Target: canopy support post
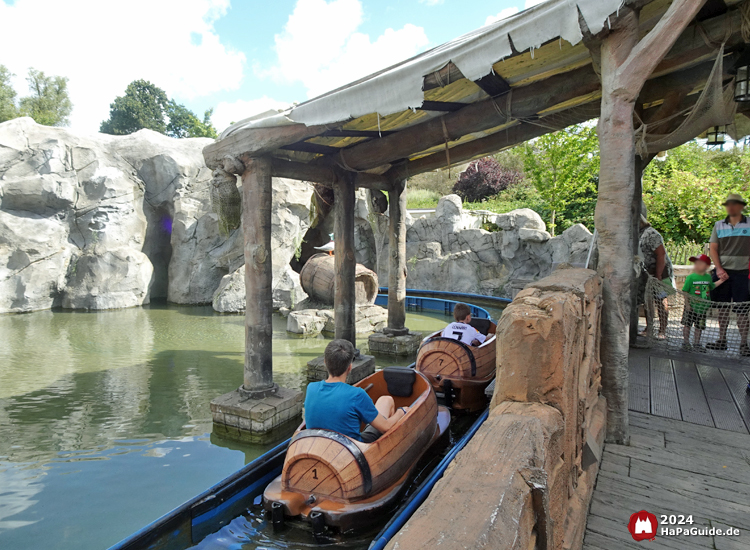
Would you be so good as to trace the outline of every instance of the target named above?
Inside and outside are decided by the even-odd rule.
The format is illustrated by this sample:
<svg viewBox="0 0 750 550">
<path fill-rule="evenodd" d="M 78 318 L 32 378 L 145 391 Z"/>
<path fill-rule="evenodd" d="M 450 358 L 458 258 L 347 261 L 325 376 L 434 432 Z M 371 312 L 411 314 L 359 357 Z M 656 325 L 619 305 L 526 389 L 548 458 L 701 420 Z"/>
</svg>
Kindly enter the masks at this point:
<svg viewBox="0 0 750 550">
<path fill-rule="evenodd" d="M 406 260 L 406 225 L 405 221 L 406 207 L 406 179 L 395 182 L 389 197 L 389 273 L 388 300 L 388 324 L 384 332 L 395 336 L 407 335 L 409 331 L 405 326 L 406 306 L 405 300 L 406 296 L 406 279 L 407 275 Z"/>
<path fill-rule="evenodd" d="M 269 159 L 260 157 L 247 160 L 242 178 L 243 206 L 242 216 L 244 240 L 246 301 L 245 328 L 245 360 L 243 389 L 249 393 L 262 392 L 273 388 L 272 349 L 272 316 L 273 312 L 272 291 L 271 231 L 272 221 L 272 174 Z"/>
<path fill-rule="evenodd" d="M 633 120 L 635 102 L 647 79 L 703 5 L 706 0 L 675 0 L 653 29 L 639 41 L 638 14 L 630 8 L 621 9 L 619 17 L 601 44 L 601 70 L 602 92 L 601 113 L 598 126 L 601 159 L 599 191 L 594 222 L 599 234 L 599 272 L 603 279 L 602 338 L 601 342 L 602 390 L 607 400 L 607 441 L 622 444 L 629 444 L 628 397 L 628 367 L 634 239 L 632 213 L 635 195 L 635 139 Z"/>
<path fill-rule="evenodd" d="M 274 383 L 272 347 L 273 321 L 271 241 L 272 221 L 272 173 L 270 160 L 264 157 L 224 160 L 224 172 L 240 174 L 242 179 L 242 227 L 244 242 L 246 305 L 245 314 L 245 349 L 243 383 L 238 389 L 213 399 L 210 404 L 214 426 L 213 433 L 219 437 L 266 444 L 276 440 L 295 424 L 302 411 L 302 392 L 281 387 Z"/>
<path fill-rule="evenodd" d="M 356 263 L 354 238 L 355 224 L 354 216 L 355 210 L 355 185 L 347 176 L 337 177 L 333 185 L 334 195 L 334 237 L 335 283 L 334 307 L 335 321 L 335 338 L 349 340 L 356 347 L 355 305 L 356 301 L 355 286 Z"/>
</svg>

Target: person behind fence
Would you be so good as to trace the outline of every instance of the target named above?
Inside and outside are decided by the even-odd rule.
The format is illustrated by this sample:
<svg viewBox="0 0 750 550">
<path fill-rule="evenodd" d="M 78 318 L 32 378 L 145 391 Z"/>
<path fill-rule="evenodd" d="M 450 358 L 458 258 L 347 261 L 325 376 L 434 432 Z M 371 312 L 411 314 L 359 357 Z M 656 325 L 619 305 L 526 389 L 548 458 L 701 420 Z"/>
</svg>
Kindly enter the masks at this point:
<svg viewBox="0 0 750 550">
<path fill-rule="evenodd" d="M 451 323 L 442 331 L 441 336 L 447 338 L 458 340 L 468 345 L 477 346 L 484 342 L 487 337 L 470 325 L 471 319 L 471 309 L 467 304 L 461 303 L 457 303 L 454 307 L 453 314 L 455 321 Z"/>
<path fill-rule="evenodd" d="M 667 299 L 670 290 L 674 288 L 672 282 L 674 275 L 673 266 L 665 247 L 663 237 L 647 220 L 646 216 L 641 214 L 639 246 L 645 269 L 649 275 L 658 279 L 662 284 L 657 295 L 647 299 L 654 299 L 659 319 L 658 339 L 665 339 L 668 322 L 668 306 Z M 652 334 L 651 329 L 653 320 L 647 312 L 646 317 L 646 329 L 641 335 L 648 336 Z"/>
<path fill-rule="evenodd" d="M 694 350 L 704 352 L 705 348 L 700 344 L 702 333 L 706 328 L 707 313 L 711 307 L 710 298 L 710 293 L 723 283 L 722 279 L 714 282 L 712 276 L 708 272 L 711 266 L 711 260 L 705 253 L 698 256 L 693 256 L 688 259 L 693 265 L 693 272 L 686 277 L 682 290 L 690 296 L 686 301 L 681 322 L 683 326 L 683 349 L 687 351 Z M 692 346 L 690 342 L 690 329 L 694 327 L 694 340 Z"/>
<path fill-rule="evenodd" d="M 740 356 L 750 356 L 750 347 L 748 347 L 748 304 L 750 297 L 748 283 L 750 256 L 750 220 L 742 213 L 747 203 L 739 194 L 730 194 L 723 204 L 727 214 L 726 218 L 715 223 L 710 239 L 710 255 L 715 267 L 713 274 L 714 281 L 724 281 L 721 287 L 714 290 L 711 295 L 711 301 L 723 304 L 734 303 L 733 309 L 737 317 L 737 325 L 740 338 Z M 725 351 L 728 347 L 727 335 L 730 319 L 730 306 L 725 305 L 718 309 L 719 337 L 715 342 L 711 342 L 706 345 L 707 349 Z"/>
<path fill-rule="evenodd" d="M 324 360 L 328 375 L 327 380 L 311 383 L 307 387 L 304 409 L 306 429 L 324 429 L 334 431 L 364 443 L 372 443 L 404 417 L 408 411 L 408 406 L 396 409 L 393 396 L 381 396 L 374 405 L 368 394 L 361 388 L 349 385 L 346 381 L 355 355 L 355 348 L 348 340 L 334 339 L 325 347 Z M 367 424 L 366 428 L 360 433 L 360 424 Z"/>
</svg>

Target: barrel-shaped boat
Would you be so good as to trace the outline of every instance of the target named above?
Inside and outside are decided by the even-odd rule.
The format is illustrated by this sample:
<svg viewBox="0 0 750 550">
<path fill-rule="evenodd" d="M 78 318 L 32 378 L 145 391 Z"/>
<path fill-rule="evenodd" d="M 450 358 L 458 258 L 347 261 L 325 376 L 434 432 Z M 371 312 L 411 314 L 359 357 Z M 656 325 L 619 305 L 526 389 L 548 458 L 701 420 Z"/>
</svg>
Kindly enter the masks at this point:
<svg viewBox="0 0 750 550">
<path fill-rule="evenodd" d="M 447 428 L 451 417 L 447 409 L 438 406 L 435 395 L 428 380 L 412 369 L 401 367 L 389 367 L 373 374 L 358 383 L 375 402 L 380 396 L 389 395 L 394 398 L 396 407 L 409 406 L 409 411 L 394 427 L 372 443 L 356 441 L 336 432 L 300 427 L 293 437 L 287 453 L 282 472 L 264 491 L 264 503 L 267 509 L 277 512 L 282 506 L 284 515 L 312 521 L 324 521 L 327 526 L 336 527 L 343 531 L 366 525 L 377 518 L 377 513 L 394 501 L 404 487 L 409 475 L 425 452 Z"/>
<path fill-rule="evenodd" d="M 300 272 L 300 279 L 301 285 L 305 292 L 316 300 L 326 304 L 332 304 L 334 301 L 335 257 L 324 252 L 313 256 L 307 261 Z M 355 270 L 355 299 L 357 304 L 373 304 L 378 291 L 378 277 L 373 271 L 358 263 Z"/>
<path fill-rule="evenodd" d="M 472 326 L 489 337 L 479 346 L 471 346 L 454 339 L 442 337 L 440 330 L 425 338 L 418 352 L 416 363 L 416 370 L 428 378 L 436 393 L 442 396 L 447 406 L 457 410 L 476 411 L 485 408 L 487 399 L 484 390 L 496 376 L 496 345 L 495 324 L 486 319 L 472 319 Z"/>
</svg>

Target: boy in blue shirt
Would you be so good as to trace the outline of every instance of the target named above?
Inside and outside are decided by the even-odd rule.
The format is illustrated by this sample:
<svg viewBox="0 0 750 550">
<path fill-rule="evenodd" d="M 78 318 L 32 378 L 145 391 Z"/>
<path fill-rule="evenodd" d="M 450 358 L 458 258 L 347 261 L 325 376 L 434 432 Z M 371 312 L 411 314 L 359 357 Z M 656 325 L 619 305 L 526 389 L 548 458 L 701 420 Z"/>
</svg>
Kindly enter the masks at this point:
<svg viewBox="0 0 750 550">
<path fill-rule="evenodd" d="M 381 396 L 374 405 L 372 400 L 363 389 L 349 385 L 346 381 L 355 355 L 355 348 L 348 340 L 335 339 L 328 344 L 323 355 L 329 377 L 324 381 L 308 384 L 305 402 L 305 424 L 307 429 L 324 429 L 338 432 L 355 440 L 367 443 L 373 442 L 397 423 L 408 411 L 408 407 L 402 407 L 395 411 L 395 402 L 391 396 Z M 360 423 L 368 424 L 367 428 L 360 433 Z"/>
</svg>

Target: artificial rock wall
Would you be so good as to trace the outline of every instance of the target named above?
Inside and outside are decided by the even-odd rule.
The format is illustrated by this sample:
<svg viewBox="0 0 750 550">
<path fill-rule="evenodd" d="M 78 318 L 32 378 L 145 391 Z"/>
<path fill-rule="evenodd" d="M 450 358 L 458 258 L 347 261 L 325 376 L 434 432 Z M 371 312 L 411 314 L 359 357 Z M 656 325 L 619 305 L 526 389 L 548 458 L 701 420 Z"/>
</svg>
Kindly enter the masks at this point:
<svg viewBox="0 0 750 550">
<path fill-rule="evenodd" d="M 209 196 L 211 173 L 203 162 L 202 150 L 210 139 L 173 139 L 145 129 L 127 136 L 83 134 L 66 129 L 41 126 L 29 118 L 19 118 L 0 124 L 0 314 L 61 307 L 73 309 L 113 309 L 147 304 L 153 298 L 164 298 L 178 304 L 214 304 L 219 311 L 233 311 L 244 308 L 243 246 L 241 229 L 225 235 L 220 232 L 218 216 L 213 212 Z M 312 185 L 294 180 L 274 179 L 273 244 L 274 301 L 279 307 L 303 298 L 298 276 L 288 265 L 307 229 Z"/>
<path fill-rule="evenodd" d="M 576 224 L 554 238 L 549 234 L 541 217 L 531 209 L 520 209 L 501 214 L 487 213 L 483 215 L 475 215 L 463 209 L 461 199 L 456 194 L 440 198 L 435 214 L 418 218 L 407 217 L 407 288 L 473 293 L 511 298 L 526 285 L 548 275 L 555 264 L 564 263 L 585 265 L 593 236 L 582 224 Z M 372 214 L 377 256 L 377 271 L 380 282 L 388 282 L 388 214 Z M 497 231 L 488 231 L 481 228 L 483 222 L 493 226 Z"/>
<path fill-rule="evenodd" d="M 601 280 L 594 271 L 568 268 L 556 270 L 549 276 L 526 287 L 507 308 L 498 324 L 497 383 L 489 418 L 449 468 L 428 499 L 389 545 L 390 549 L 427 547 L 442 550 L 473 548 L 526 550 L 543 549 L 580 549 L 583 539 L 587 511 L 597 473 L 605 431 L 606 403 L 600 394 L 599 327 L 601 304 Z"/>
</svg>

